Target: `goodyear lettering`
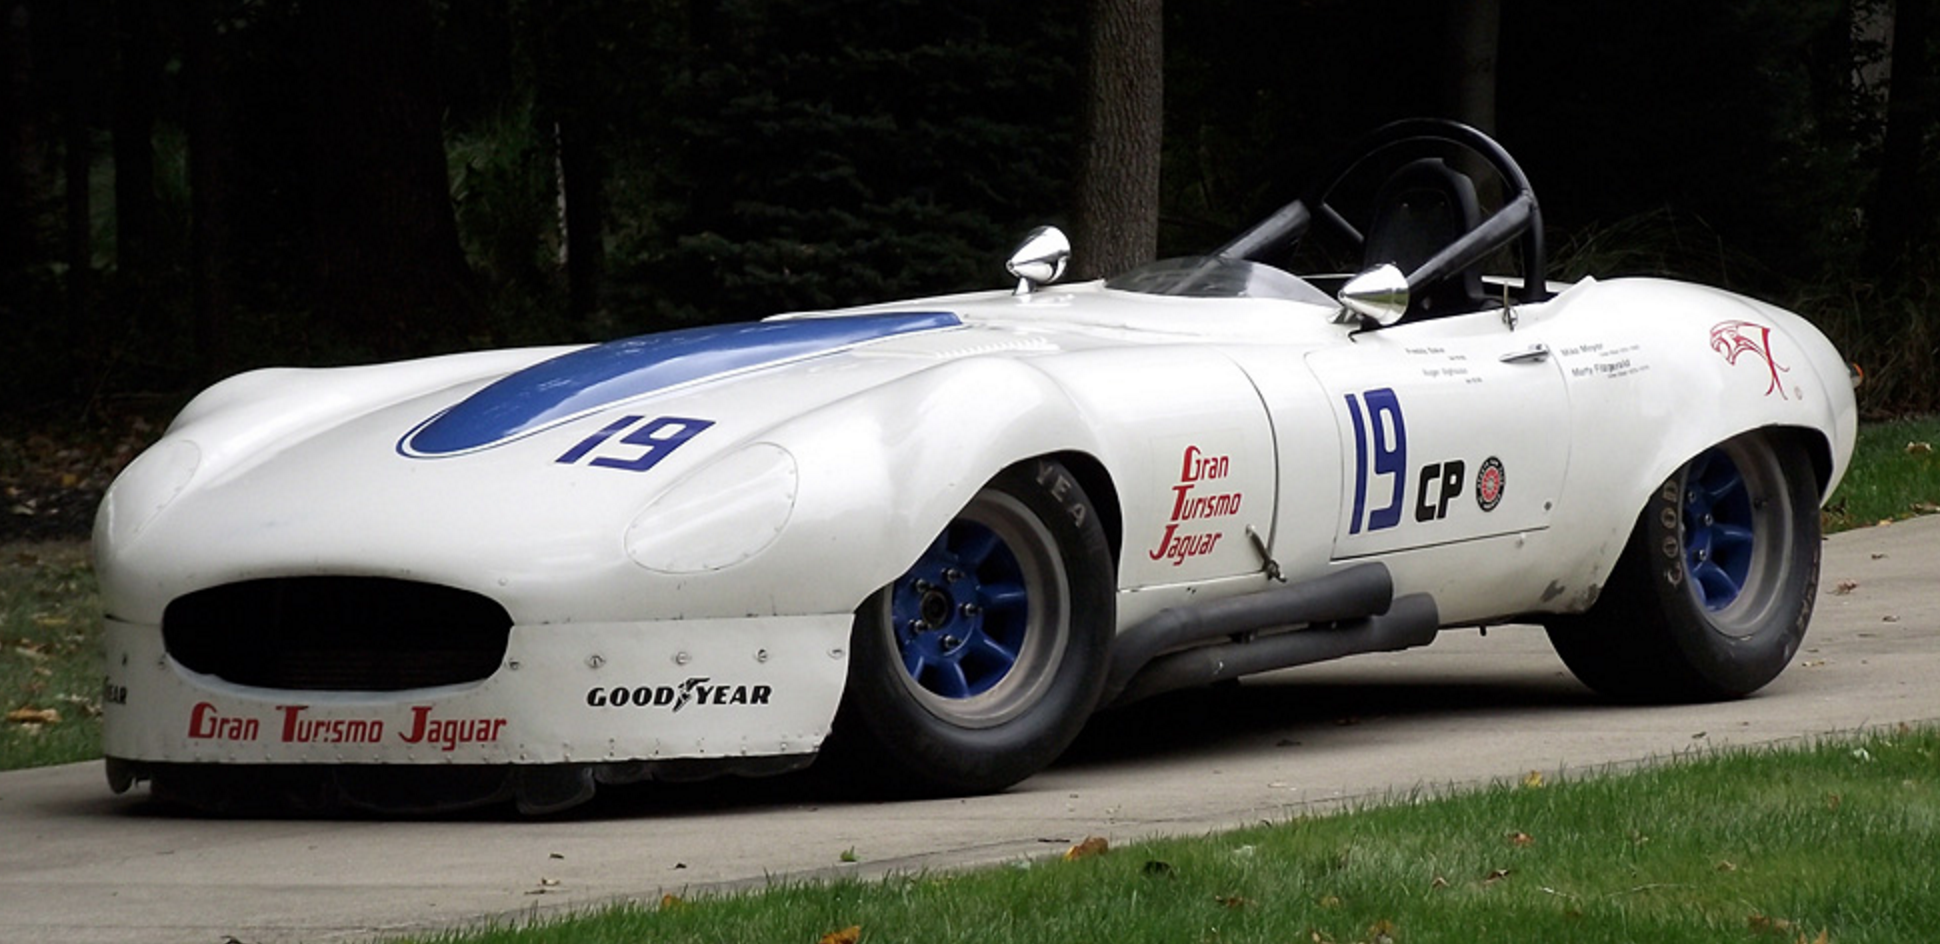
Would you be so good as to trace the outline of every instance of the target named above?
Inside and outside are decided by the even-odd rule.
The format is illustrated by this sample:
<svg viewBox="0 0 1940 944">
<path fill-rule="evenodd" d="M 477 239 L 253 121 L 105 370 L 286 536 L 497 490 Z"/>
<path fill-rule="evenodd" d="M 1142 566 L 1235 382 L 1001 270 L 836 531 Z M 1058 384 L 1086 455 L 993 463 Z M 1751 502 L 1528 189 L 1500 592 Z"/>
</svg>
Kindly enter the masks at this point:
<svg viewBox="0 0 1940 944">
<path fill-rule="evenodd" d="M 208 702 L 199 702 L 191 710 L 187 735 L 190 739 L 236 741 L 254 741 L 260 736 L 260 724 L 257 718 L 242 718 L 222 716 L 214 705 Z"/>
<path fill-rule="evenodd" d="M 1173 566 L 1180 566 L 1188 559 L 1213 553 L 1223 536 L 1223 531 L 1182 530 L 1181 523 L 1234 516 L 1240 513 L 1243 502 L 1243 493 L 1220 491 L 1213 483 L 1227 478 L 1231 473 L 1229 456 L 1207 454 L 1195 445 L 1189 445 L 1182 454 L 1179 482 L 1171 487 L 1174 494 L 1170 518 L 1156 547 L 1147 552 L 1152 561 L 1170 561 Z"/>
<path fill-rule="evenodd" d="M 590 707 L 604 708 L 609 707 L 661 707 L 678 712 L 690 706 L 729 706 L 733 705 L 764 706 L 771 704 L 773 688 L 763 684 L 712 684 L 710 677 L 689 678 L 679 685 L 594 687 L 586 693 L 585 702 Z"/>
</svg>

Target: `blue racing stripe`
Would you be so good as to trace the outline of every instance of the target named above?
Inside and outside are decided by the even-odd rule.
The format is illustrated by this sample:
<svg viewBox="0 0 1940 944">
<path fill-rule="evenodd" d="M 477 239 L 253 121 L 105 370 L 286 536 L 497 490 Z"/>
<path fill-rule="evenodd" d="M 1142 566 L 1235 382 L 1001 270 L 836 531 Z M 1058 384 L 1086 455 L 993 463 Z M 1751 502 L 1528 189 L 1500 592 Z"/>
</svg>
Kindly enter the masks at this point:
<svg viewBox="0 0 1940 944">
<path fill-rule="evenodd" d="M 442 457 L 500 444 L 615 403 L 707 378 L 841 350 L 863 342 L 905 334 L 961 326 L 961 319 L 949 312 L 881 314 L 747 323 L 690 328 L 624 339 L 568 353 L 506 376 L 416 427 L 399 442 L 398 452 L 413 457 Z"/>
</svg>

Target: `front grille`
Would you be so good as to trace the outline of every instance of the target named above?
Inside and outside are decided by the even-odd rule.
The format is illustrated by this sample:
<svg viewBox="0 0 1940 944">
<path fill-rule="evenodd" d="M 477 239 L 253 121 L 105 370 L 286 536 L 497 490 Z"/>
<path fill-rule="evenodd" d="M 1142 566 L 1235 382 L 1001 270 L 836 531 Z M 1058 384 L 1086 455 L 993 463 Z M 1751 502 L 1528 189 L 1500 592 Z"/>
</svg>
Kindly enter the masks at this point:
<svg viewBox="0 0 1940 944">
<path fill-rule="evenodd" d="M 295 577 L 247 581 L 201 590 L 176 599 L 165 609 L 162 628 L 167 653 L 188 669 L 247 686 L 308 691 L 394 691 L 479 681 L 491 675 L 504 659 L 512 620 L 499 604 L 481 595 L 448 587 L 386 578 L 336 577 Z"/>
</svg>

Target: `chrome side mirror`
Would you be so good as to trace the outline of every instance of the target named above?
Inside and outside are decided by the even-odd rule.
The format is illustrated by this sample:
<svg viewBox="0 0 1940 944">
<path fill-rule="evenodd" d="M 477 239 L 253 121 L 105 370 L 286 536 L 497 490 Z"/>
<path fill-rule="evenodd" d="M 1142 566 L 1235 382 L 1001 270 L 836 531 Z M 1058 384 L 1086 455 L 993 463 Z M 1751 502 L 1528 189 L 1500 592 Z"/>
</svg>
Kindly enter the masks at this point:
<svg viewBox="0 0 1940 944">
<path fill-rule="evenodd" d="M 1337 323 L 1348 323 L 1356 316 L 1368 319 L 1383 327 L 1394 324 L 1406 313 L 1410 302 L 1410 291 L 1405 274 L 1394 264 L 1388 263 L 1363 272 L 1349 280 L 1340 290 L 1338 299 L 1343 307 L 1339 316 L 1335 319 Z"/>
<path fill-rule="evenodd" d="M 1014 295 L 1028 295 L 1041 285 L 1057 281 L 1065 272 L 1071 253 L 1070 241 L 1061 230 L 1052 226 L 1042 226 L 1035 229 L 1016 247 L 1006 264 L 1007 271 L 1019 280 Z"/>
</svg>

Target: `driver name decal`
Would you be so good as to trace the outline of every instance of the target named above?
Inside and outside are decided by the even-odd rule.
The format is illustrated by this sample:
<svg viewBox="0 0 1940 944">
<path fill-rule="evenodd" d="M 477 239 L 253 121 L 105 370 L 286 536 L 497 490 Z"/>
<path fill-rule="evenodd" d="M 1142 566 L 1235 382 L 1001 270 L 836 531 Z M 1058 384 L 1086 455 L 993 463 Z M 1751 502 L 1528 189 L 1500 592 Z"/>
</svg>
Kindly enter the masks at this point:
<svg viewBox="0 0 1940 944">
<path fill-rule="evenodd" d="M 1196 445 L 1190 445 L 1183 451 L 1179 481 L 1171 487 L 1172 499 L 1170 518 L 1156 547 L 1147 552 L 1151 561 L 1169 560 L 1172 566 L 1180 566 L 1189 558 L 1212 553 L 1223 536 L 1223 531 L 1211 530 L 1206 524 L 1212 520 L 1238 515 L 1243 502 L 1243 493 L 1222 488 L 1222 483 L 1231 473 L 1230 456 L 1206 454 Z"/>
</svg>

